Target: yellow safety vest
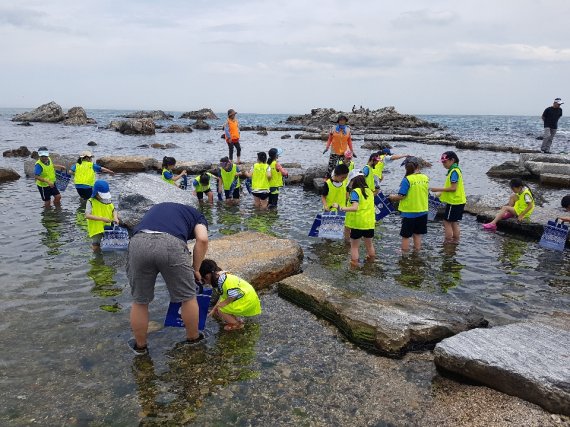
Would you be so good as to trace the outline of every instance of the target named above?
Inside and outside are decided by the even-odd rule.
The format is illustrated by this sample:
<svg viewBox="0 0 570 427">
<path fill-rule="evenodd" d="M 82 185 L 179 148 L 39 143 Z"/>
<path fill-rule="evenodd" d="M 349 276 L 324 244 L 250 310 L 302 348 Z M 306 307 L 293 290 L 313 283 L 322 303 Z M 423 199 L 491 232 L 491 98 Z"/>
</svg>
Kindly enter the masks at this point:
<svg viewBox="0 0 570 427">
<path fill-rule="evenodd" d="M 92 208 L 91 213 L 92 215 L 110 219 L 108 223 L 87 219 L 88 232 L 90 237 L 104 232 L 104 226 L 110 224 L 113 218 L 114 205 L 111 203 L 107 204 L 101 203 L 98 199 L 94 198 L 90 198 L 89 200 L 91 203 Z"/>
<path fill-rule="evenodd" d="M 220 297 L 220 301 L 225 301 L 228 297 L 228 291 L 232 289 L 239 289 L 243 295 L 242 297 L 219 309 L 221 312 L 239 316 L 254 316 L 261 313 L 261 305 L 257 294 L 253 286 L 246 281 L 232 274 L 226 273 L 225 279 L 222 285 L 222 293 Z"/>
<path fill-rule="evenodd" d="M 199 184 L 194 186 L 196 192 L 204 192 L 210 190 L 211 180 L 214 176 L 214 175 L 208 172 L 207 174 L 210 180 L 207 185 L 202 185 L 200 182 L 200 176 L 197 176 L 195 179 L 198 183 Z"/>
<path fill-rule="evenodd" d="M 173 185 L 176 185 L 175 181 L 171 178 L 172 179 L 167 179 L 165 176 L 165 172 L 171 172 L 167 169 L 163 168 L 162 171 L 162 179 L 166 182 Z"/>
<path fill-rule="evenodd" d="M 533 207 L 525 214 L 524 218 L 529 218 L 534 210 L 535 206 L 534 205 L 534 198 L 530 190 L 526 186 L 521 193 L 517 195 L 517 199 L 514 206 L 514 209 L 517 215 L 519 215 L 528 207 L 528 203 L 525 200 L 525 195 L 529 195 L 533 203 Z"/>
<path fill-rule="evenodd" d="M 96 179 L 96 174 L 93 168 L 93 163 L 89 161 L 83 161 L 80 163 L 76 163 L 75 168 L 75 172 L 74 181 L 76 185 L 85 185 L 93 187 Z"/>
<path fill-rule="evenodd" d="M 375 229 L 375 214 L 374 195 L 372 191 L 368 189 L 365 190 L 367 196 L 366 200 L 361 189 L 358 188 L 353 190 L 356 191 L 359 197 L 358 210 L 354 212 L 346 212 L 345 226 L 352 229 L 364 230 Z"/>
<path fill-rule="evenodd" d="M 375 166 L 373 170 L 374 174 L 379 177 L 380 180 L 382 180 L 383 176 L 383 170 L 385 166 L 384 159 L 386 156 L 387 155 L 383 155 L 379 156 L 380 160 L 378 162 Z"/>
<path fill-rule="evenodd" d="M 55 169 L 53 165 L 53 162 L 50 157 L 48 166 L 39 160 L 35 164 L 35 166 L 39 164 L 42 168 L 42 172 L 39 176 L 50 181 L 55 183 L 56 178 Z M 36 184 L 40 187 L 47 187 L 50 185 L 42 181 L 36 180 Z"/>
<path fill-rule="evenodd" d="M 266 174 L 268 165 L 265 163 L 260 163 L 258 162 L 253 165 L 252 182 L 252 190 L 254 191 L 265 190 L 269 190 L 270 185 L 269 184 L 269 180 Z"/>
<path fill-rule="evenodd" d="M 410 184 L 410 186 L 407 195 L 401 200 L 400 200 L 398 209 L 400 212 L 411 213 L 415 213 L 428 212 L 429 179 L 426 175 L 419 173 L 414 173 L 406 177 Z"/>
<path fill-rule="evenodd" d="M 347 190 L 346 185 L 347 180 L 343 181 L 339 187 L 335 186 L 332 180 L 330 179 L 325 182 L 328 188 L 328 193 L 325 199 L 328 207 L 330 208 L 334 203 L 338 203 L 339 206 L 347 206 L 346 194 Z"/>
<path fill-rule="evenodd" d="M 464 188 L 464 184 L 462 176 L 462 172 L 458 166 L 451 166 L 446 176 L 446 180 L 444 186 L 446 188 L 451 186 L 451 182 L 450 180 L 452 171 L 456 171 L 459 177 L 457 184 L 456 190 L 452 192 L 442 192 L 440 196 L 440 201 L 452 205 L 460 205 L 466 203 L 466 197 Z"/>
<path fill-rule="evenodd" d="M 374 172 L 374 168 L 369 165 L 365 165 L 368 167 L 368 172 L 369 170 L 368 176 L 365 177 L 365 180 L 367 185 L 370 190 L 375 191 L 375 185 L 374 178 L 375 174 Z"/>
<path fill-rule="evenodd" d="M 224 190 L 229 191 L 232 184 L 236 178 L 237 172 L 237 166 L 234 164 L 232 164 L 232 168 L 229 172 L 224 169 L 225 168 L 220 168 L 221 176 L 223 187 Z M 240 180 L 238 176 L 237 178 L 237 183 L 235 188 L 240 188 Z"/>
<path fill-rule="evenodd" d="M 280 172 L 276 169 L 277 161 L 274 161 L 269 165 L 271 169 L 271 180 L 269 180 L 269 184 L 270 188 L 273 187 L 277 187 L 277 189 L 273 193 L 277 194 L 279 193 L 278 189 L 279 187 L 283 187 L 283 177 L 281 172 Z"/>
</svg>

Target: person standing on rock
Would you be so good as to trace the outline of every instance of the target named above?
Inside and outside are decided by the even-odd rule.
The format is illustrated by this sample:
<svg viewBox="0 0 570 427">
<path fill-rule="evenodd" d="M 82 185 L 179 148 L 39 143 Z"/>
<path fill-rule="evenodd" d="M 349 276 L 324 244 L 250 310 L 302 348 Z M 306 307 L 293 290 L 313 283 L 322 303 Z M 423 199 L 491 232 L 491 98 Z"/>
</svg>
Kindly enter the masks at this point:
<svg viewBox="0 0 570 427">
<path fill-rule="evenodd" d="M 193 207 L 171 202 L 164 202 L 151 207 L 134 230 L 128 249 L 127 274 L 133 300 L 130 316 L 130 323 L 135 338 L 129 339 L 129 346 L 136 355 L 147 355 L 148 306 L 153 299 L 156 278 L 159 272 L 164 280 L 169 293 L 171 302 L 181 303 L 181 315 L 186 331 L 186 343 L 193 344 L 204 339 L 204 335 L 198 332 L 199 311 L 196 296 L 196 283 L 202 282 L 199 270 L 208 248 L 208 223 L 203 214 Z M 187 241 L 196 239 L 191 259 Z"/>
<path fill-rule="evenodd" d="M 57 168 L 65 171 L 66 167 L 62 165 L 55 165 L 49 156 L 49 150 L 45 147 L 40 147 L 38 150 L 39 160 L 35 163 L 34 172 L 37 187 L 44 202 L 44 207 L 49 208 L 51 205 L 51 198 L 53 197 L 55 206 L 61 206 L 61 195 L 55 184 L 56 180 L 56 176 L 55 169 Z"/>
<path fill-rule="evenodd" d="M 235 146 L 237 159 L 237 164 L 241 164 L 240 158 L 241 152 L 240 139 L 239 122 L 235 117 L 237 113 L 234 109 L 229 109 L 227 114 L 228 118 L 224 126 L 224 134 L 226 142 L 228 146 L 229 152 L 229 159 L 233 161 L 233 156 L 234 148 Z"/>
<path fill-rule="evenodd" d="M 556 98 L 553 103 L 552 107 L 547 107 L 544 111 L 541 118 L 542 118 L 544 125 L 544 135 L 541 147 L 541 152 L 550 154 L 551 153 L 550 149 L 555 135 L 557 131 L 557 127 L 560 117 L 562 117 L 562 108 L 559 107 L 563 104 L 561 98 Z"/>
<path fill-rule="evenodd" d="M 349 149 L 355 159 L 357 156 L 354 152 L 351 136 L 351 131 L 349 126 L 347 124 L 349 119 L 344 115 L 340 115 L 337 120 L 337 125 L 332 127 L 330 130 L 328 139 L 325 150 L 323 151 L 323 155 L 331 148 L 327 171 L 327 177 L 329 177 L 333 170 L 340 160 L 344 160 L 344 153 Z"/>
</svg>

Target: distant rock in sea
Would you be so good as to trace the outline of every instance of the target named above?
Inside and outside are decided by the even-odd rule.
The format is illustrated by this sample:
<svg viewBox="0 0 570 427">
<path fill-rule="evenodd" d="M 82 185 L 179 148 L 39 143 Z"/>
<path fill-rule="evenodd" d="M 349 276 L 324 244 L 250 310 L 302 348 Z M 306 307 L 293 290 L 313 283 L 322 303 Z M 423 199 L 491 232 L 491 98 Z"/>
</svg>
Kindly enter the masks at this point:
<svg viewBox="0 0 570 427">
<path fill-rule="evenodd" d="M 207 108 L 203 108 L 195 111 L 191 111 L 183 113 L 180 117 L 182 119 L 192 119 L 196 120 L 200 119 L 207 120 L 214 120 L 218 119 L 218 118 L 212 109 Z"/>
<path fill-rule="evenodd" d="M 3 157 L 26 157 L 30 156 L 31 153 L 29 149 L 25 146 L 21 146 L 17 149 L 15 149 L 4 151 L 3 153 Z"/>
<path fill-rule="evenodd" d="M 189 133 L 193 132 L 192 128 L 189 126 L 185 126 L 173 124 L 161 130 L 161 133 Z"/>
<path fill-rule="evenodd" d="M 168 114 L 161 110 L 154 110 L 152 111 L 139 111 L 122 115 L 119 117 L 134 119 L 138 119 L 147 118 L 155 120 L 170 120 L 175 116 Z"/>
<path fill-rule="evenodd" d="M 124 121 L 111 121 L 108 126 L 108 128 L 119 132 L 126 135 L 154 135 L 156 127 L 154 121 L 148 118 L 141 119 L 132 119 Z"/>
<path fill-rule="evenodd" d="M 202 119 L 200 118 L 201 119 L 197 119 L 195 123 L 190 126 L 194 129 L 201 130 L 208 130 L 212 127 L 209 124 Z"/>
<path fill-rule="evenodd" d="M 69 109 L 63 121 L 63 125 L 76 125 L 74 126 L 83 125 L 92 125 L 98 123 L 93 119 L 87 117 L 85 110 L 82 107 L 78 106 L 77 107 L 73 107 Z"/>
<path fill-rule="evenodd" d="M 29 122 L 33 122 L 56 123 L 63 121 L 65 117 L 61 106 L 56 103 L 52 101 L 46 104 L 44 104 L 31 111 L 19 114 L 18 114 L 12 118 L 12 121 Z"/>
</svg>

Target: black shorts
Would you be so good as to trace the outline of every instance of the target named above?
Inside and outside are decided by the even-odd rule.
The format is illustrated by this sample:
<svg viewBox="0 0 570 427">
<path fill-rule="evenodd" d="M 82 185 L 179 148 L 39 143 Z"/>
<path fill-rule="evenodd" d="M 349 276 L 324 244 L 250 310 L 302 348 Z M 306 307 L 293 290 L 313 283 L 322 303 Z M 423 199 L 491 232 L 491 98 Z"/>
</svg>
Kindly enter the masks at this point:
<svg viewBox="0 0 570 427">
<path fill-rule="evenodd" d="M 417 234 L 419 235 L 427 233 L 427 229 L 428 215 L 426 214 L 419 217 L 411 218 L 402 217 L 402 222 L 401 227 L 400 236 L 404 238 L 409 238 L 413 236 L 411 235 Z"/>
<path fill-rule="evenodd" d="M 196 193 L 198 200 L 203 200 L 203 195 L 206 194 L 210 193 L 211 191 L 211 189 L 207 189 L 209 190 L 206 190 L 202 192 L 196 192 Z"/>
<path fill-rule="evenodd" d="M 87 200 L 92 197 L 92 192 L 93 192 L 92 188 L 77 188 L 76 186 L 76 190 L 79 195 L 82 199 Z"/>
<path fill-rule="evenodd" d="M 252 195 L 255 197 L 259 198 L 260 200 L 264 200 L 268 199 L 269 195 L 269 193 L 261 193 L 253 191 Z"/>
<path fill-rule="evenodd" d="M 54 197 L 60 194 L 60 193 L 56 186 L 52 187 L 48 186 L 47 187 L 43 187 L 37 186 L 38 189 L 40 193 L 41 197 L 44 202 L 50 201 L 52 196 L 53 197 Z"/>
<path fill-rule="evenodd" d="M 458 205 L 454 205 L 446 204 L 444 218 L 445 221 L 452 222 L 456 222 L 462 220 L 465 204 Z"/>
<path fill-rule="evenodd" d="M 239 199 L 240 197 L 240 188 L 236 188 L 233 190 L 233 194 L 231 194 L 230 190 L 224 190 L 225 198 L 226 199 Z"/>
<path fill-rule="evenodd" d="M 356 240 L 362 238 L 362 237 L 367 238 L 373 238 L 374 236 L 374 229 L 363 230 L 357 229 L 350 229 L 350 238 Z"/>
</svg>

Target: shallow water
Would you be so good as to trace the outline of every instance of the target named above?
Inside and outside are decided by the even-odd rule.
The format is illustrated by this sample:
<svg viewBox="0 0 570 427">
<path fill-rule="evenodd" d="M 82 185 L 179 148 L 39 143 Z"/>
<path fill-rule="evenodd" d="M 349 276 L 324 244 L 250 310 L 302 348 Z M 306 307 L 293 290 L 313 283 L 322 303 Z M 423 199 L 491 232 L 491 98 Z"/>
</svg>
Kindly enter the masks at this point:
<svg viewBox="0 0 570 427">
<path fill-rule="evenodd" d="M 343 424 L 353 420 L 356 424 L 417 423 L 427 415 L 427 409 L 443 405 L 437 386 L 443 380 L 435 373 L 429 352 L 394 361 L 369 355 L 348 343 L 327 323 L 265 291 L 260 297 L 266 313 L 248 325 L 243 335 L 219 332 L 216 322 L 208 323 L 208 344 L 192 350 L 175 346 L 183 331 L 170 328 L 151 333 L 151 359 L 134 360 L 127 348 L 129 291 L 126 287 L 125 254 L 119 253 L 92 256 L 79 198 L 72 188 L 64 193 L 62 209 L 43 210 L 33 179 L 24 179 L 0 185 L 0 225 L 4 244 L 0 246 L 2 293 L 0 297 L 2 350 L 0 389 L 0 423 L 14 425 L 42 424 L 98 425 L 105 424 L 125 425 L 193 421 L 201 425 L 250 424 Z M 249 229 L 298 240 L 305 251 L 305 265 L 316 263 L 325 267 L 338 285 L 350 291 L 374 293 L 374 289 L 361 289 L 358 278 L 365 274 L 391 284 L 436 293 L 475 304 L 494 325 L 521 319 L 538 319 L 569 310 L 570 302 L 569 255 L 545 251 L 534 241 L 497 233 L 483 233 L 473 217 L 467 215 L 462 224 L 463 243 L 456 247 L 442 247 L 441 222 L 430 223 L 421 254 L 402 256 L 399 249 L 399 218 L 390 216 L 376 230 L 377 261 L 357 271 L 349 270 L 345 243 L 313 239 L 305 236 L 320 205 L 319 196 L 298 187 L 284 188 L 278 212 L 255 213 L 250 196 L 245 196 L 240 207 L 204 206 L 212 238 Z M 495 192 L 499 199 L 507 194 L 500 181 L 489 180 L 480 172 L 492 164 L 514 157 L 510 154 L 463 152 L 465 175 L 471 177 L 469 195 Z M 99 130 L 67 128 L 51 125 L 45 142 L 63 152 L 77 152 L 84 147 L 82 134 Z M 281 143 L 291 145 L 283 161 L 323 162 L 320 142 L 289 140 Z M 40 125 L 29 128 L 2 127 L 2 145 L 19 146 L 4 139 L 39 140 L 44 128 Z M 191 140 L 200 150 L 186 150 L 179 158 L 205 160 L 223 154 L 224 148 Z M 151 320 L 161 325 L 168 301 L 163 284 L 159 284 L 155 303 L 151 305 Z M 141 139 L 120 136 L 103 130 L 99 149 L 103 154 L 106 144 L 140 143 Z M 442 148 L 408 143 L 397 151 L 418 150 L 426 159 L 438 156 Z M 399 166 L 392 165 L 384 187 L 396 189 L 402 175 Z M 444 170 L 437 166 L 428 171 L 434 182 L 443 181 Z M 4 159 L 4 163 L 22 171 L 22 159 Z M 278 136 L 258 137 L 250 145 L 262 147 L 262 139 L 277 142 Z M 110 178 L 111 188 L 121 185 L 121 175 Z M 523 415 L 538 409 L 521 402 Z M 548 203 L 555 205 L 556 193 L 546 193 Z M 387 410 L 367 409 L 379 404 Z M 51 139 L 60 134 L 71 140 Z"/>
</svg>

